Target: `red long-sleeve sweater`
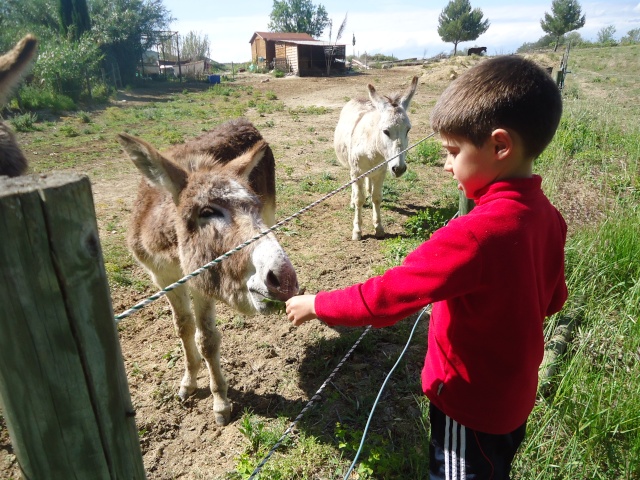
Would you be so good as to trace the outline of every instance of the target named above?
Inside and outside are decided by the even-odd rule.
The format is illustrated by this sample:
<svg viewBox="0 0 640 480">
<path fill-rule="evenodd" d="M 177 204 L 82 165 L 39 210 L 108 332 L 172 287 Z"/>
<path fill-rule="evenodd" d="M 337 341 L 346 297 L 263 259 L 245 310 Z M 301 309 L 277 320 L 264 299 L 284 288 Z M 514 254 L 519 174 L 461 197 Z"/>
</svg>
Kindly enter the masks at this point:
<svg viewBox="0 0 640 480">
<path fill-rule="evenodd" d="M 315 302 L 316 315 L 329 325 L 385 327 L 393 324 L 432 303 L 432 313 L 429 325 L 428 348 L 422 373 L 422 387 L 431 402 L 450 417 L 469 428 L 491 434 L 504 434 L 513 431 L 525 422 L 535 403 L 539 368 L 544 351 L 543 318 L 560 311 L 567 297 L 564 270 L 564 250 L 567 227 L 562 217 L 541 190 L 541 178 L 535 175 L 527 179 L 512 179 L 491 184 L 476 202 L 476 207 L 468 214 L 453 220 L 407 256 L 403 264 L 365 282 L 340 290 L 318 293 Z"/>
</svg>

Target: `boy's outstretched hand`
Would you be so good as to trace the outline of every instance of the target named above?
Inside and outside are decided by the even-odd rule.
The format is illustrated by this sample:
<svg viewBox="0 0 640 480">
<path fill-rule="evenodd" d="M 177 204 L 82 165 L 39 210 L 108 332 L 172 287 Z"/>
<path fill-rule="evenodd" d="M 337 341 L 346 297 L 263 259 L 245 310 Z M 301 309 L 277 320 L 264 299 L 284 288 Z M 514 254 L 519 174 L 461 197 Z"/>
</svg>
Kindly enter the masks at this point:
<svg viewBox="0 0 640 480">
<path fill-rule="evenodd" d="M 286 303 L 286 310 L 287 319 L 295 326 L 299 326 L 308 321 L 317 318 L 314 305 L 315 295 L 298 295 L 289 299 Z"/>
</svg>

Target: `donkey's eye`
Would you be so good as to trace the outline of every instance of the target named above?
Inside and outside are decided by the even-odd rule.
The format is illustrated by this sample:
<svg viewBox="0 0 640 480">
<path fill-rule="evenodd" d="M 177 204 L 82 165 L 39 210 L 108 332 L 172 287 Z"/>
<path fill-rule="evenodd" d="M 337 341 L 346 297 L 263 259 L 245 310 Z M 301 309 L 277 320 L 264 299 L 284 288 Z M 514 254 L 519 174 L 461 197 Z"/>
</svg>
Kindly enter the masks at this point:
<svg viewBox="0 0 640 480">
<path fill-rule="evenodd" d="M 200 210 L 199 217 L 202 218 L 224 218 L 224 214 L 223 211 L 217 208 L 209 206 L 205 206 Z"/>
<path fill-rule="evenodd" d="M 386 136 L 390 137 L 390 133 L 388 129 L 384 129 L 383 132 Z"/>
</svg>

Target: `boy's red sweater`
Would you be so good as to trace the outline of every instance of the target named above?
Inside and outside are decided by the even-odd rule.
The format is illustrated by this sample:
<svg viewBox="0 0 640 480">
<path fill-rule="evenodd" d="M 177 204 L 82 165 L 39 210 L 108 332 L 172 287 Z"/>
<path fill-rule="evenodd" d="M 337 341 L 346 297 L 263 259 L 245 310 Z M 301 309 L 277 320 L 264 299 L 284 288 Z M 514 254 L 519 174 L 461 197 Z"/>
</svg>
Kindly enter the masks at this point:
<svg viewBox="0 0 640 480">
<path fill-rule="evenodd" d="M 541 190 L 541 177 L 535 176 L 527 179 L 512 179 L 491 184 L 476 202 L 476 207 L 468 214 L 452 221 L 407 256 L 403 264 L 365 282 L 340 290 L 318 293 L 315 302 L 316 315 L 329 325 L 385 327 L 416 312 L 429 303 L 433 304 L 428 337 L 428 349 L 422 373 L 423 390 L 433 404 L 449 416 L 469 428 L 491 434 L 506 434 L 521 426 L 527 419 L 535 403 L 539 368 L 544 351 L 543 318 L 559 311 L 567 298 L 564 270 L 564 250 L 567 227 L 562 217 Z"/>
</svg>

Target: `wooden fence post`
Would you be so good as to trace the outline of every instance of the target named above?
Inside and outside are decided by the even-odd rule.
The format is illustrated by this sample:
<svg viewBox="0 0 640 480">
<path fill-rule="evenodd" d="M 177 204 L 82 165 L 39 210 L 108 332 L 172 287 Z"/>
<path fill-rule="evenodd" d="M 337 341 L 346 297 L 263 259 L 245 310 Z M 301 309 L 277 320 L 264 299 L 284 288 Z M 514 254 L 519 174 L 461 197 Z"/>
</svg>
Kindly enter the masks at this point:
<svg viewBox="0 0 640 480">
<path fill-rule="evenodd" d="M 468 213 L 472 210 L 475 205 L 474 201 L 466 197 L 462 190 L 459 190 L 459 214 L 460 216 L 464 215 Z"/>
<path fill-rule="evenodd" d="M 0 402 L 18 462 L 25 478 L 36 479 L 144 479 L 145 475 L 137 431 L 112 309 L 99 239 L 89 179 L 83 175 L 58 173 L 45 176 L 0 177 Z"/>
</svg>

